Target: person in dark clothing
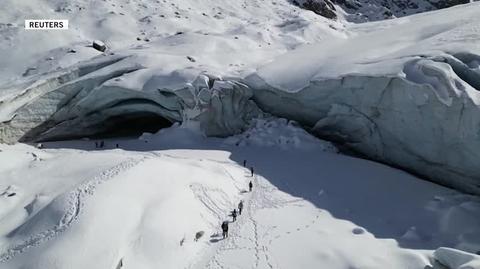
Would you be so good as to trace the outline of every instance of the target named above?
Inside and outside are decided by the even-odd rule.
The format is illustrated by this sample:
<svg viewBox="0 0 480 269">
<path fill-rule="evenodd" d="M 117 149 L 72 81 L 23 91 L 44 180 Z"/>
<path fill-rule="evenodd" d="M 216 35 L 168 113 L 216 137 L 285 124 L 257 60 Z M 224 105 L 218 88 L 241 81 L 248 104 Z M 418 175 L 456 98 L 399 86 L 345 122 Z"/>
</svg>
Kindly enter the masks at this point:
<svg viewBox="0 0 480 269">
<path fill-rule="evenodd" d="M 243 202 L 242 199 L 238 205 L 238 210 L 240 216 L 242 214 L 243 206 Z"/>
<path fill-rule="evenodd" d="M 252 178 L 254 175 L 254 168 L 252 167 L 250 167 L 251 175 Z"/>
<path fill-rule="evenodd" d="M 243 163 L 243 167 L 246 167 L 247 160 L 244 160 Z"/>
<path fill-rule="evenodd" d="M 100 144 L 100 148 L 103 148 L 104 146 L 104 141 L 101 141 Z"/>
<path fill-rule="evenodd" d="M 98 142 L 95 142 L 95 148 L 98 148 Z"/>
<path fill-rule="evenodd" d="M 119 148 L 119 144 L 117 142 L 116 147 L 117 148 Z"/>
<path fill-rule="evenodd" d="M 221 226 L 222 230 L 222 235 L 224 239 L 228 237 L 228 221 L 224 221 Z"/>
<path fill-rule="evenodd" d="M 253 186 L 253 184 L 251 180 L 249 183 L 249 190 L 251 193 Z"/>
<path fill-rule="evenodd" d="M 236 209 L 235 208 L 232 212 L 233 223 L 234 222 L 236 221 L 237 213 Z"/>
</svg>

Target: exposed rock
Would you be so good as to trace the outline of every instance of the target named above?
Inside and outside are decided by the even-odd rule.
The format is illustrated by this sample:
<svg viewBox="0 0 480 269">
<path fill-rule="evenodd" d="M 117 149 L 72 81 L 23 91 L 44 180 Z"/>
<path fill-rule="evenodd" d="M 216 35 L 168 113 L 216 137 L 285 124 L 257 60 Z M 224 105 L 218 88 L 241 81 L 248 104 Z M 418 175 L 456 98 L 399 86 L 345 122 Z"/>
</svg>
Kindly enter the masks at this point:
<svg viewBox="0 0 480 269">
<path fill-rule="evenodd" d="M 428 0 L 429 3 L 436 8 L 439 9 L 451 7 L 457 5 L 470 3 L 470 0 Z"/>
<path fill-rule="evenodd" d="M 99 50 L 97 51 L 105 52 L 106 48 L 106 46 L 102 41 L 96 40 L 94 40 L 92 45 L 94 49 Z"/>
<path fill-rule="evenodd" d="M 335 12 L 335 7 L 332 2 L 329 1 L 331 0 L 293 0 L 294 4 L 301 7 L 314 12 L 317 14 L 330 19 L 336 19 L 337 17 L 336 13 Z"/>
<path fill-rule="evenodd" d="M 21 75 L 25 77 L 26 76 L 31 76 L 29 75 L 36 74 L 37 72 L 37 68 L 35 67 L 31 67 L 27 68 L 23 74 Z"/>
<path fill-rule="evenodd" d="M 447 8 L 458 5 L 469 3 L 471 0 L 429 0 L 425 1 L 413 0 L 394 0 L 390 1 L 382 0 L 293 0 L 292 3 L 305 9 L 310 10 L 321 16 L 331 19 L 337 19 L 337 8 L 342 9 L 345 13 L 347 21 L 359 22 L 374 21 L 406 16 L 408 15 L 439 9 Z"/>
<path fill-rule="evenodd" d="M 196 233 L 195 236 L 194 240 L 195 242 L 199 240 L 205 233 L 204 231 L 200 231 Z"/>
</svg>

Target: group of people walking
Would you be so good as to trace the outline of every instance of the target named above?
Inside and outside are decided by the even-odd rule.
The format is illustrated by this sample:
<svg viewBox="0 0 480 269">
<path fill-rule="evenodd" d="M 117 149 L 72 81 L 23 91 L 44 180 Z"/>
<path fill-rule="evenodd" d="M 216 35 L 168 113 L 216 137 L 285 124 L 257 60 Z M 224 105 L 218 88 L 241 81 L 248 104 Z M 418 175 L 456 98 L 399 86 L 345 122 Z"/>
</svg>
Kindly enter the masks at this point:
<svg viewBox="0 0 480 269">
<path fill-rule="evenodd" d="M 97 142 L 99 141 L 95 141 L 95 147 L 96 149 L 101 148 L 105 148 L 105 141 L 101 140 L 102 141 Z M 119 148 L 119 144 L 117 142 L 115 145 L 116 148 Z"/>
<path fill-rule="evenodd" d="M 231 211 L 232 221 L 233 222 L 235 222 L 238 216 L 242 214 L 244 206 L 244 204 L 243 200 L 241 200 L 236 208 Z M 228 237 L 229 221 L 225 221 L 221 223 L 222 235 L 224 239 Z M 251 180 L 248 185 L 249 187 L 249 192 L 251 192 L 253 188 L 253 184 Z"/>
</svg>

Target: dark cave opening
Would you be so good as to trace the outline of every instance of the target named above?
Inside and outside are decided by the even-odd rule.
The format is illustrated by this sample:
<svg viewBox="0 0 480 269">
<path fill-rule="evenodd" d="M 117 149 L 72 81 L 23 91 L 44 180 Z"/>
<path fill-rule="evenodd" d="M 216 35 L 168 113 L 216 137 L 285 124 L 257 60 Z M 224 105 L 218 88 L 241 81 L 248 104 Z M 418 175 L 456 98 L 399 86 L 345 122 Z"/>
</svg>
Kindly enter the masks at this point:
<svg viewBox="0 0 480 269">
<path fill-rule="evenodd" d="M 103 138 L 126 137 L 137 137 L 146 132 L 151 133 L 155 133 L 161 129 L 171 127 L 173 123 L 169 120 L 161 116 L 154 113 L 144 112 L 137 112 L 109 117 L 102 122 L 101 126 L 98 127 L 98 132 L 88 137 L 93 138 Z"/>
</svg>

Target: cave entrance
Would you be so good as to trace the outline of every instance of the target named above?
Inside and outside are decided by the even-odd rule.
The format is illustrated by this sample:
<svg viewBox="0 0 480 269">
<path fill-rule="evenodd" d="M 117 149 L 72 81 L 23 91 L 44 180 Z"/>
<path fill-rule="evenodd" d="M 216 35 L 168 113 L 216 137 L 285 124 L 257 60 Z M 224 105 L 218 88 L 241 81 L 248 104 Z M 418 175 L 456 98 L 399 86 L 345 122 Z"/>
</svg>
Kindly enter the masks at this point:
<svg viewBox="0 0 480 269">
<path fill-rule="evenodd" d="M 169 120 L 155 113 L 143 112 L 136 112 L 127 114 L 109 117 L 103 122 L 99 132 L 89 137 L 92 138 L 103 138 L 126 137 L 137 137 L 146 132 L 155 133 L 161 129 L 171 127 L 173 123 Z"/>
</svg>

